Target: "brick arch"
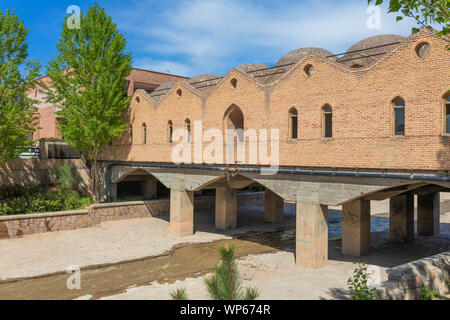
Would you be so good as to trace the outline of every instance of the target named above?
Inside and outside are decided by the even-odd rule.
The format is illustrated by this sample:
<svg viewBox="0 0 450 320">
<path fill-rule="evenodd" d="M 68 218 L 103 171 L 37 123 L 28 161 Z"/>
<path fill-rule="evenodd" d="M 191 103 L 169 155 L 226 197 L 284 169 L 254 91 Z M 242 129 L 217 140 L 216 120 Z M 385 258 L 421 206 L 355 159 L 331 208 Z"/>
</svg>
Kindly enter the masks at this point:
<svg viewBox="0 0 450 320">
<path fill-rule="evenodd" d="M 226 129 L 231 130 L 241 130 L 243 131 L 239 134 L 238 132 L 238 134 L 240 141 L 243 141 L 243 132 L 245 129 L 245 120 L 244 115 L 242 111 L 237 105 L 233 104 L 226 110 L 226 111 L 223 118 L 224 124 L 224 133 Z"/>
</svg>

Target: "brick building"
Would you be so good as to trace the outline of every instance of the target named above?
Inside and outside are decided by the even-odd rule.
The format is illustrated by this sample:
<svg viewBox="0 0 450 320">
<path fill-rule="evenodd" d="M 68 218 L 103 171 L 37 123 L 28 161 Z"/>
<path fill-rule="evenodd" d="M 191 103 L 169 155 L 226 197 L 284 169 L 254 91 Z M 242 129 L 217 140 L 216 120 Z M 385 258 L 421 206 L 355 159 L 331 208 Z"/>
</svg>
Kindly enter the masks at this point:
<svg viewBox="0 0 450 320">
<path fill-rule="evenodd" d="M 133 95 L 130 107 L 130 129 L 104 152 L 101 172 L 103 196 L 109 200 L 116 200 L 124 184 L 139 183 L 144 194 L 154 197 L 158 182 L 170 190 L 170 218 L 171 232 L 179 237 L 194 233 L 194 192 L 207 189 L 215 190 L 216 198 L 215 220 L 217 229 L 223 230 L 236 227 L 237 221 L 236 192 L 253 185 L 265 188 L 265 221 L 275 223 L 283 220 L 283 202 L 297 203 L 297 264 L 315 268 L 326 266 L 328 251 L 328 206 L 343 206 L 343 231 L 342 250 L 345 255 L 360 256 L 370 252 L 370 201 L 390 199 L 390 236 L 392 241 L 408 242 L 414 239 L 414 198 L 418 201 L 418 234 L 435 235 L 439 233 L 439 193 L 450 190 L 450 53 L 448 39 L 439 38 L 433 30 L 424 29 L 406 38 L 393 35 L 382 35 L 362 40 L 345 53 L 336 55 L 320 48 L 302 48 L 287 54 L 273 67 L 257 64 L 247 64 L 234 68 L 223 77 L 212 74 L 204 74 L 188 80 L 167 82 L 154 91 L 138 90 Z M 224 133 L 225 129 L 242 129 L 248 134 L 236 137 L 246 145 L 244 159 L 228 161 L 225 154 L 219 154 L 213 163 L 206 162 L 202 157 L 205 146 L 228 144 L 212 139 L 202 143 L 202 132 Z M 261 129 L 278 129 L 279 135 L 270 136 L 267 153 L 279 157 L 279 169 L 270 175 L 262 174 L 266 165 L 260 158 L 252 158 L 248 152 L 258 146 L 248 133 L 252 129 L 260 139 Z M 185 146 L 194 156 L 184 163 L 174 163 L 172 155 L 178 144 L 174 136 L 178 129 L 185 129 Z M 203 131 L 197 131 L 199 122 Z"/>
<path fill-rule="evenodd" d="M 33 135 L 33 140 L 48 139 L 54 138 L 59 139 L 61 138 L 61 134 L 58 129 L 58 124 L 59 119 L 56 114 L 57 108 L 47 102 L 44 94 L 39 86 L 29 94 L 31 97 L 39 101 L 39 103 L 36 107 L 38 108 L 36 115 L 39 120 L 36 124 L 37 128 Z M 170 81 L 187 79 L 184 77 L 146 70 L 133 68 L 130 74 L 127 78 L 126 90 L 129 97 L 133 95 L 136 90 L 141 89 L 151 92 L 164 83 Z M 48 85 L 49 78 L 45 76 L 39 79 Z"/>
</svg>

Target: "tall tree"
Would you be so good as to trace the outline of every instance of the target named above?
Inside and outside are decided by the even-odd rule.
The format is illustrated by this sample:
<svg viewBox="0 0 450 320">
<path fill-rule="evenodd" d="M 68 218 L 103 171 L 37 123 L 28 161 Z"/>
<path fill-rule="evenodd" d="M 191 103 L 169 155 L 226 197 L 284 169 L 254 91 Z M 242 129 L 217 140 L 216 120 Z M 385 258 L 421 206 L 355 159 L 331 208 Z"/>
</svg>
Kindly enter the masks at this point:
<svg viewBox="0 0 450 320">
<path fill-rule="evenodd" d="M 6 12 L 0 11 L 0 165 L 6 161 L 15 158 L 28 147 L 33 143 L 28 137 L 35 129 L 33 124 L 34 120 L 33 114 L 36 110 L 33 106 L 35 101 L 28 97 L 27 94 L 35 85 L 35 80 L 39 74 L 40 68 L 39 62 L 28 60 L 28 47 L 26 42 L 29 30 L 25 26 L 22 20 L 12 11 L 8 9 Z"/>
<path fill-rule="evenodd" d="M 47 74 L 51 80 L 50 86 L 46 87 L 46 92 L 48 100 L 61 108 L 59 114 L 65 120 L 60 124 L 62 133 L 68 144 L 81 152 L 91 163 L 91 189 L 94 201 L 99 202 L 99 193 L 98 160 L 107 145 L 111 142 L 113 138 L 121 134 L 127 127 L 124 117 L 124 111 L 129 106 L 129 101 L 124 90 L 126 79 L 131 70 L 131 55 L 125 52 L 126 41 L 104 9 L 94 4 L 81 19 L 81 25 L 79 29 L 69 27 L 66 20 L 57 48 L 59 53 L 49 64 L 47 68 Z"/>
<path fill-rule="evenodd" d="M 424 27 L 434 23 L 442 25 L 442 29 L 438 32 L 440 36 L 444 36 L 450 34 L 450 0 L 389 0 L 389 12 L 395 12 L 403 14 L 404 16 L 414 18 L 420 27 Z M 368 4 L 373 3 L 380 5 L 385 1 L 381 0 L 368 0 Z M 403 20 L 403 15 L 397 16 L 397 21 Z M 413 28 L 413 32 L 418 32 L 419 28 Z"/>
</svg>

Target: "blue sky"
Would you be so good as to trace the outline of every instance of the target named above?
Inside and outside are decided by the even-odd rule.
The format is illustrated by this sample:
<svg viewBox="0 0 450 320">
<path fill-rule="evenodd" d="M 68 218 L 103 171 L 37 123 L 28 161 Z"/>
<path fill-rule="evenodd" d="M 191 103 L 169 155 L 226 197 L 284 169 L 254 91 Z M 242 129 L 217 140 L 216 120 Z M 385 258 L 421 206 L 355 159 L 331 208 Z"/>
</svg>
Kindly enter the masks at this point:
<svg viewBox="0 0 450 320">
<path fill-rule="evenodd" d="M 127 39 L 127 50 L 132 51 L 134 67 L 189 76 L 204 73 L 215 73 L 223 75 L 236 66 L 246 63 L 264 63 L 272 67 L 284 54 L 301 47 L 320 47 L 336 53 L 344 52 L 353 44 L 364 38 L 378 34 L 391 33 L 409 36 L 415 23 L 410 18 L 400 22 L 395 21 L 396 14 L 388 14 L 385 5 L 381 11 L 381 29 L 369 29 L 366 24 L 369 17 L 366 0 L 268 0 L 126 0 L 99 0 L 98 2 L 113 19 Z M 44 65 L 56 54 L 56 46 L 68 5 L 77 5 L 84 11 L 96 1 L 82 0 L 39 0 L 0 0 L 0 9 L 13 8 L 31 31 L 29 35 L 29 46 L 30 58 L 37 59 Z"/>
</svg>

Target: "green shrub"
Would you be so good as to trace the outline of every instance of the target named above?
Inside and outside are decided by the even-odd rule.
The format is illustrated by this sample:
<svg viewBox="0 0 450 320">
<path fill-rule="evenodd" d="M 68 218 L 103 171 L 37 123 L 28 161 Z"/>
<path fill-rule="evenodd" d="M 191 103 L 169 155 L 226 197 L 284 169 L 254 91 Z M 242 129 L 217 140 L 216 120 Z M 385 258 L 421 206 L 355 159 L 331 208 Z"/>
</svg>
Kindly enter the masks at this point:
<svg viewBox="0 0 450 320">
<path fill-rule="evenodd" d="M 13 197 L 7 197 L 4 193 L 0 199 L 0 215 L 13 215 L 35 213 L 55 212 L 65 210 L 74 210 L 84 208 L 92 202 L 91 198 L 81 198 L 77 191 L 66 189 L 50 189 L 40 186 L 31 186 L 23 191 L 21 196 Z"/>
<path fill-rule="evenodd" d="M 63 165 L 63 166 L 51 169 L 51 174 L 55 177 L 56 181 L 56 185 L 59 189 L 63 190 L 67 190 L 71 188 L 74 182 L 74 179 L 71 172 L 71 167 L 67 165 Z"/>
<path fill-rule="evenodd" d="M 435 300 L 437 294 L 435 290 L 430 290 L 428 286 L 422 285 L 421 292 L 421 296 L 420 294 L 419 300 Z"/>
<path fill-rule="evenodd" d="M 180 288 L 182 289 L 177 289 L 177 290 L 170 293 L 170 297 L 171 296 L 173 300 L 188 300 L 188 295 L 187 297 L 186 289 L 184 288 Z"/>
<path fill-rule="evenodd" d="M 367 268 L 365 262 L 363 262 L 358 264 L 358 267 L 353 271 L 353 276 L 348 279 L 347 283 L 349 290 L 351 296 L 353 300 L 374 300 L 379 299 L 376 293 L 376 289 L 368 287 L 368 277 Z"/>
<path fill-rule="evenodd" d="M 228 245 L 217 248 L 221 257 L 221 260 L 219 264 L 214 267 L 215 271 L 213 276 L 204 279 L 204 281 L 209 293 L 211 300 L 256 300 L 260 295 L 259 289 L 253 288 L 242 288 L 242 283 L 237 266 L 235 255 L 236 246 L 232 245 Z M 170 293 L 173 300 L 187 300 L 186 290 L 183 288 Z"/>
</svg>

